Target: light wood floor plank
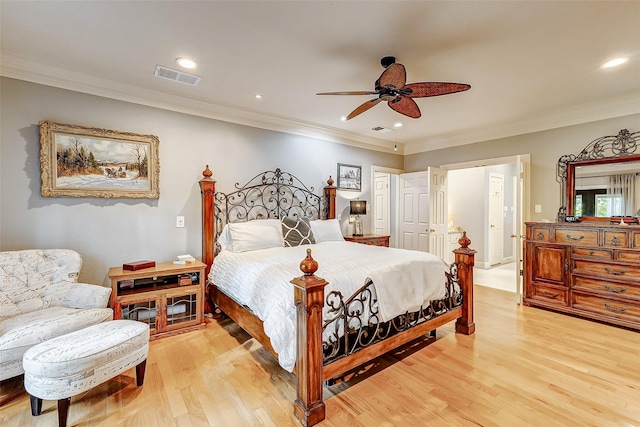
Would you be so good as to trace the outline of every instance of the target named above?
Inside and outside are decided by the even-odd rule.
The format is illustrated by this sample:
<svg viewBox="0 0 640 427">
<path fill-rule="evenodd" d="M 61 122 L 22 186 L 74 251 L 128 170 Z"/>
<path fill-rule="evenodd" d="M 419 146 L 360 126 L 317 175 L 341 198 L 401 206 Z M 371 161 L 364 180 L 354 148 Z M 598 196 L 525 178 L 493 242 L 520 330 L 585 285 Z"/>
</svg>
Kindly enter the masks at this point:
<svg viewBox="0 0 640 427">
<path fill-rule="evenodd" d="M 324 389 L 328 416 L 320 427 L 356 426 L 546 426 L 640 426 L 640 333 L 534 308 L 516 305 L 513 294 L 476 285 L 476 335 L 468 336 L 455 334 L 452 324 L 438 330 L 436 341 L 425 338 L 373 362 L 360 372 L 347 375 L 343 381 Z M 266 351 L 229 319 L 211 322 L 204 329 L 151 342 L 144 386 L 137 389 L 133 369 L 72 399 L 68 425 L 87 427 L 106 426 L 299 426 L 292 413 L 292 403 L 295 398 L 295 377 L 282 369 Z M 19 377 L 0 382 L 0 425 L 45 427 L 57 425 L 56 402 L 44 401 L 42 416 L 30 416 L 29 399 Z"/>
</svg>

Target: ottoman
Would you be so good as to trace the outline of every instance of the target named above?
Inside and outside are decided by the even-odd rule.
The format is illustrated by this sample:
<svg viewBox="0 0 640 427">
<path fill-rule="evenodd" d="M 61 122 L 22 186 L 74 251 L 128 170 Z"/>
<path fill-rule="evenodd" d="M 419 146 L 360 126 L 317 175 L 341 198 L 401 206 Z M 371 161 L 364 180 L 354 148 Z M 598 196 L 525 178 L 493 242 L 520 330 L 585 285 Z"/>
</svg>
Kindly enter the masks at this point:
<svg viewBox="0 0 640 427">
<path fill-rule="evenodd" d="M 65 427 L 70 403 L 70 397 L 88 390 L 112 378 L 136 365 L 136 385 L 140 387 L 143 383 L 149 344 L 149 326 L 145 323 L 129 320 L 114 320 L 101 323 L 64 335 L 57 337 L 28 349 L 23 356 L 24 378 L 24 385 L 30 397 L 32 415 L 36 416 L 40 414 L 43 400 L 58 400 L 58 414 L 59 426 Z"/>
</svg>

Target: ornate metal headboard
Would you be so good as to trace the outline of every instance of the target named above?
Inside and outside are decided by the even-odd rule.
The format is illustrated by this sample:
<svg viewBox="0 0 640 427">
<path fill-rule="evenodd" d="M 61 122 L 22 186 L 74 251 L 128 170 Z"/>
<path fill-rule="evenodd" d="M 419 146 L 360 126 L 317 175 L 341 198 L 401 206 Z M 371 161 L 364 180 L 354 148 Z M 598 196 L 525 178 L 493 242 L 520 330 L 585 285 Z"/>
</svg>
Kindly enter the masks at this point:
<svg viewBox="0 0 640 427">
<path fill-rule="evenodd" d="M 278 168 L 274 171 L 267 171 L 259 174 L 243 185 L 235 183 L 236 191 L 228 193 L 216 192 L 214 197 L 215 201 L 215 210 L 214 219 L 216 227 L 216 243 L 223 228 L 227 223 L 242 222 L 258 219 L 266 219 L 271 218 L 280 219 L 284 217 L 308 217 L 312 219 L 325 219 L 327 215 L 327 205 L 324 197 L 314 194 L 314 188 L 306 186 L 295 176 Z"/>
</svg>

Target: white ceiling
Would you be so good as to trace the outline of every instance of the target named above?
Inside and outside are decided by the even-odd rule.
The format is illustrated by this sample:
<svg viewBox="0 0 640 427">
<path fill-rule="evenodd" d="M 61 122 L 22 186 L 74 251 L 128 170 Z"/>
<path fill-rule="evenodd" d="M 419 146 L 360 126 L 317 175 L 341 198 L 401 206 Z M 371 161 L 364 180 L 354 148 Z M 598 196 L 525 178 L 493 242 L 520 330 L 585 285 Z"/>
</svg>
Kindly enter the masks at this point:
<svg viewBox="0 0 640 427">
<path fill-rule="evenodd" d="M 396 141 L 403 153 L 413 153 L 620 116 L 640 113 L 640 1 L 430 1 L 426 2 L 374 1 L 221 2 L 217 1 L 1 1 L 1 75 L 268 129 L 295 133 L 389 152 Z M 417 100 L 423 116 L 415 120 L 399 115 L 383 103 L 347 122 L 339 120 L 372 96 L 316 96 L 316 92 L 331 91 L 371 90 L 382 70 L 379 59 L 390 54 L 407 67 L 407 82 L 442 81 L 471 84 L 470 91 Z M 195 88 L 153 76 L 157 64 L 178 70 L 175 58 L 184 56 L 192 58 L 200 65 L 193 73 L 203 78 Z M 601 63 L 618 56 L 629 56 L 629 62 L 615 69 L 600 70 Z M 381 133 L 370 130 L 375 126 L 390 127 L 398 120 L 405 125 L 395 132 Z"/>
</svg>

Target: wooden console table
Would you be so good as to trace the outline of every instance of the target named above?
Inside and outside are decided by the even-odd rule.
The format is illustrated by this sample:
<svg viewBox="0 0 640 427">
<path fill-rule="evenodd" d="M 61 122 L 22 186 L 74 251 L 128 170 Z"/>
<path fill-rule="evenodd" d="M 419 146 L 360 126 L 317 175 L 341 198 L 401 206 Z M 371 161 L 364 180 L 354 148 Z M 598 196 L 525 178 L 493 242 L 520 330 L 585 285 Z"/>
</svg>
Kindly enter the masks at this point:
<svg viewBox="0 0 640 427">
<path fill-rule="evenodd" d="M 149 324 L 152 339 L 162 336 L 172 335 L 197 329 L 205 326 L 203 313 L 204 299 L 205 264 L 199 261 L 195 261 L 184 265 L 176 265 L 171 262 L 159 263 L 154 267 L 133 271 L 125 270 L 121 267 L 111 267 L 108 274 L 111 281 L 112 290 L 110 304 L 114 311 L 114 319 L 127 319 L 141 321 Z"/>
</svg>

